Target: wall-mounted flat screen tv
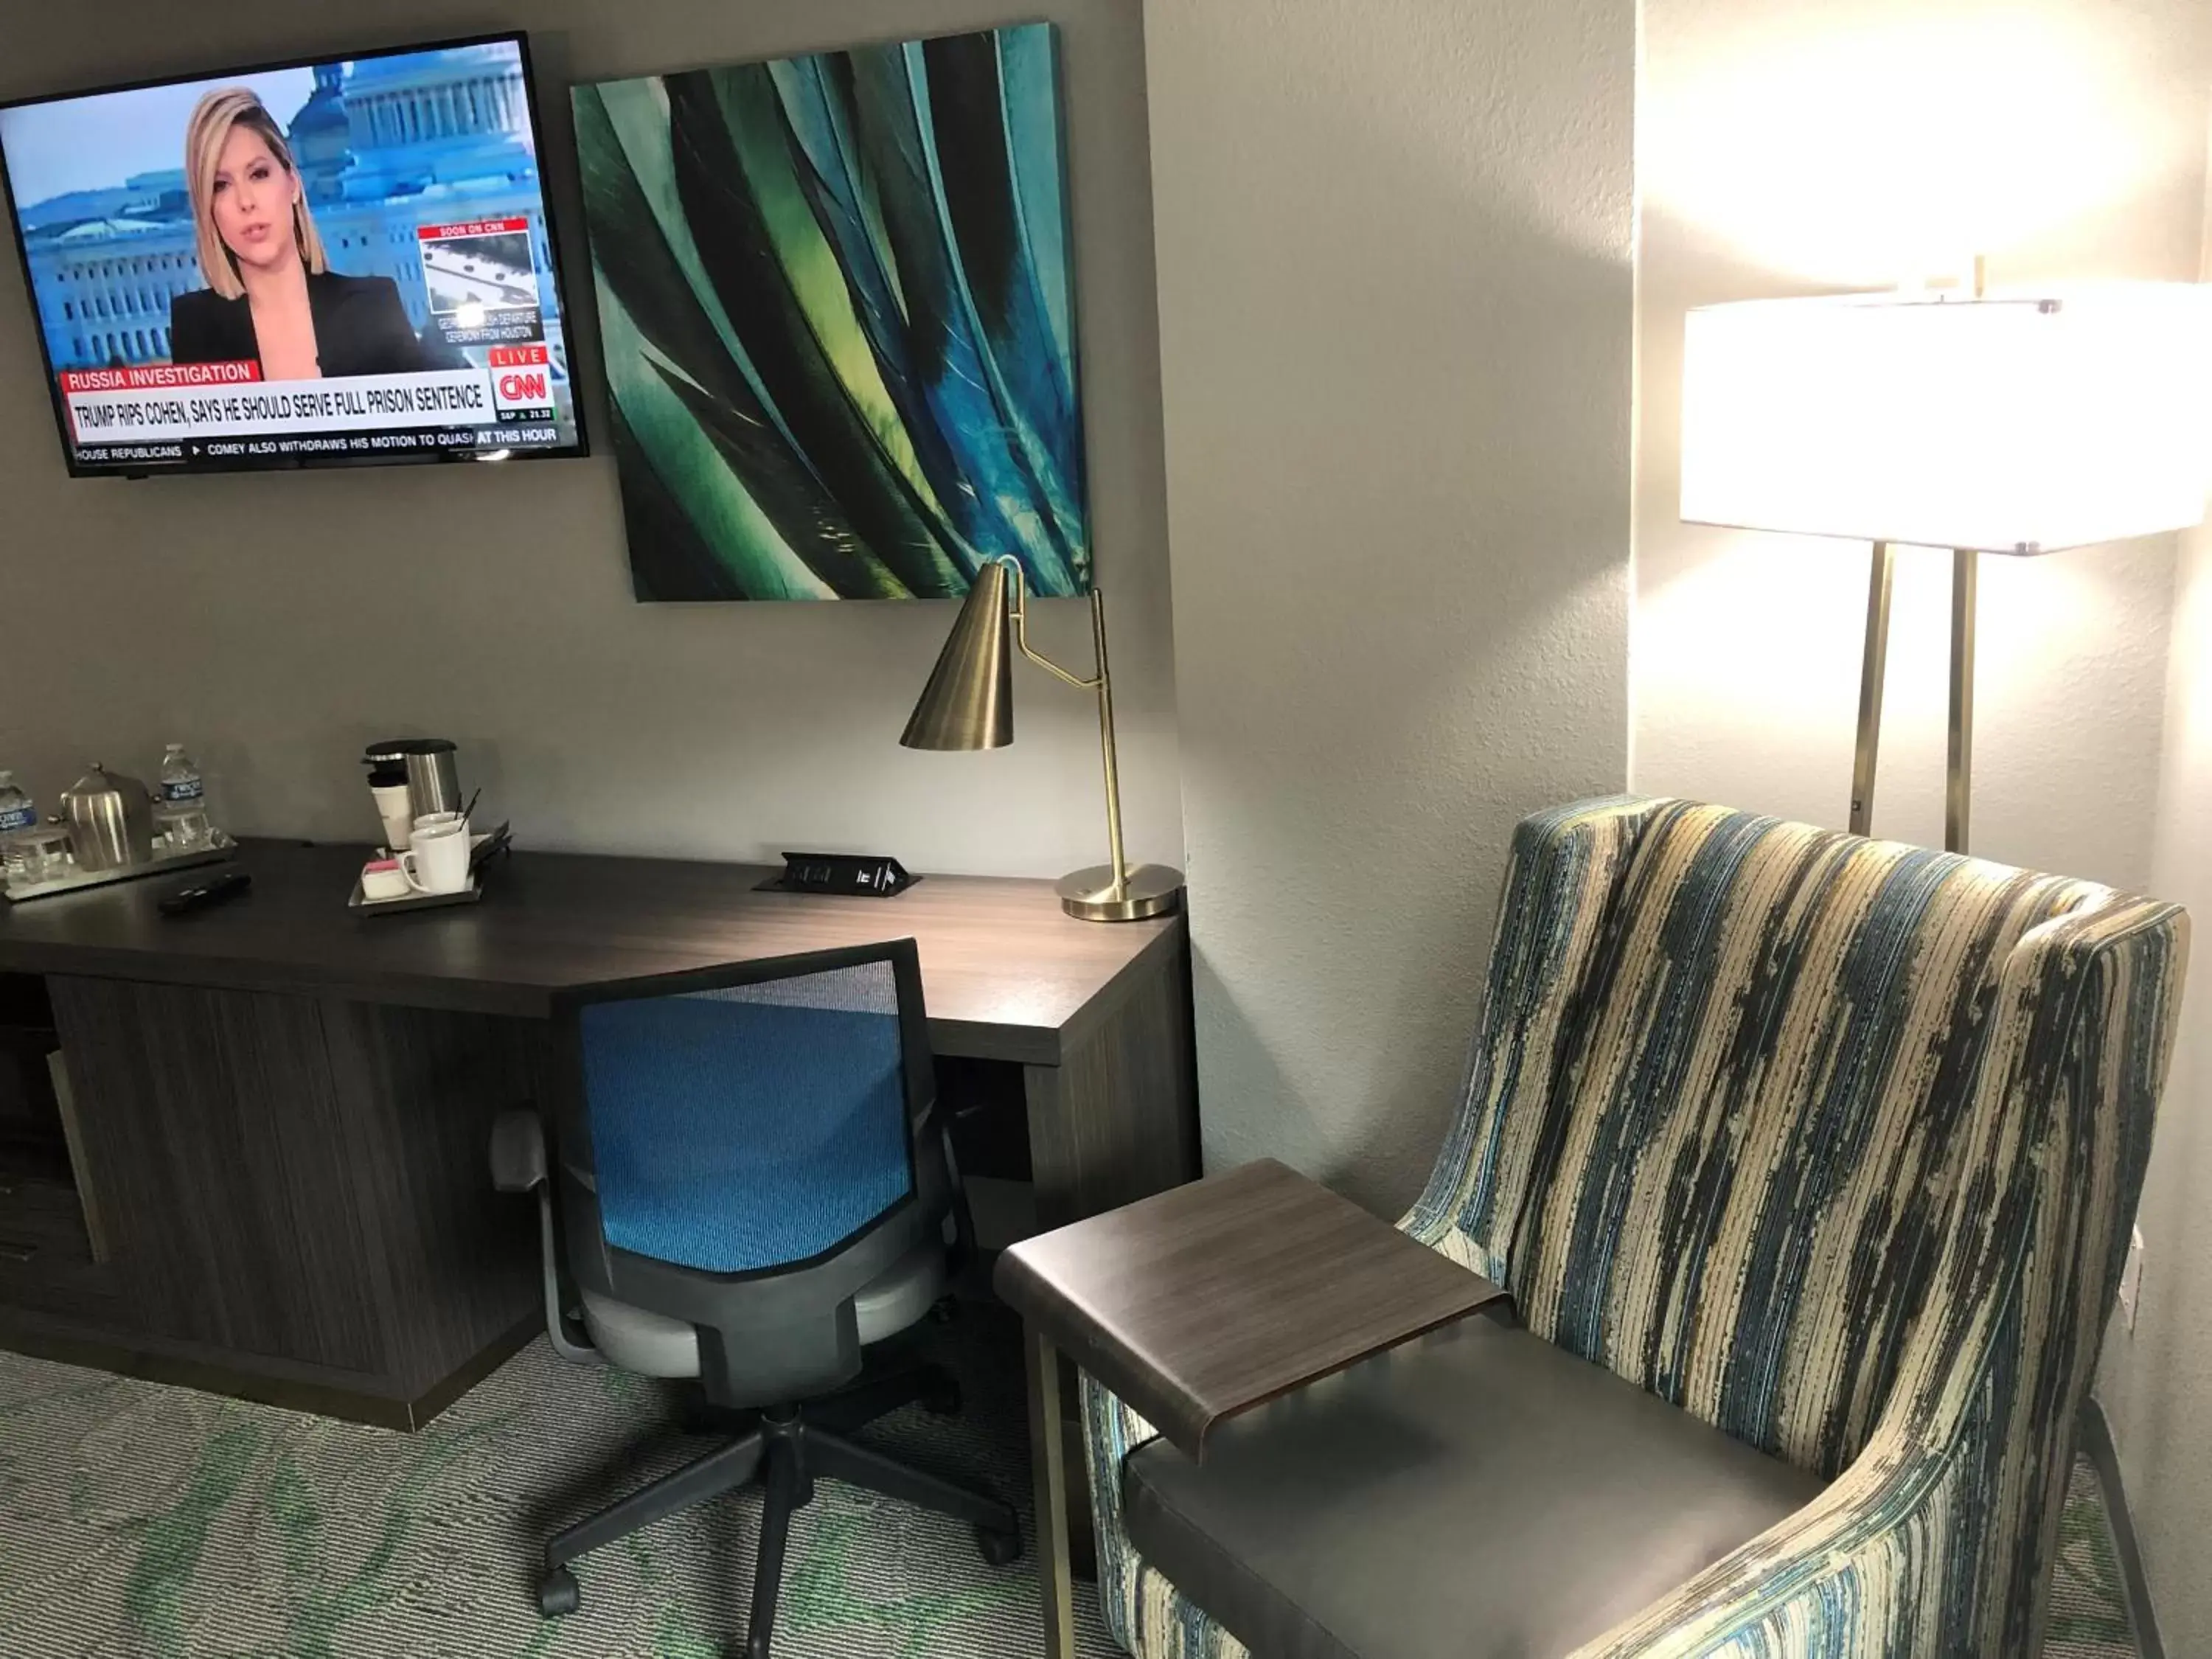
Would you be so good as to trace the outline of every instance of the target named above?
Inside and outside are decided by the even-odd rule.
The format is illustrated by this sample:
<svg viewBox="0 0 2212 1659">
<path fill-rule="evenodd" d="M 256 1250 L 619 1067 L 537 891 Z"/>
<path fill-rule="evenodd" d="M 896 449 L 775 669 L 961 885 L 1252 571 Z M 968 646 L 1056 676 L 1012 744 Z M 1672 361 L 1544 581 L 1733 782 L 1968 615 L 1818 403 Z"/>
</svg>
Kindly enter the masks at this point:
<svg viewBox="0 0 2212 1659">
<path fill-rule="evenodd" d="M 580 454 L 585 447 L 569 378 L 562 298 L 538 167 L 539 137 L 525 39 L 506 35 L 269 66 L 0 105 L 0 174 L 27 280 L 70 470 L 81 476 Z"/>
</svg>

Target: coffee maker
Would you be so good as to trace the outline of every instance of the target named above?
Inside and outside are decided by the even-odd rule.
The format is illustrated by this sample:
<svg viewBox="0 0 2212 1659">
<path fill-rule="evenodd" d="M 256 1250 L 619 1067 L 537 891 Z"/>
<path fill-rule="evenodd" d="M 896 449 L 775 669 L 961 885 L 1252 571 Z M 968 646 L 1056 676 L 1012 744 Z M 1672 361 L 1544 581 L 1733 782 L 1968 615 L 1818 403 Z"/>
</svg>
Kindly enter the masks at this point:
<svg viewBox="0 0 2212 1659">
<path fill-rule="evenodd" d="M 369 781 L 386 832 L 386 843 L 396 852 L 407 849 L 413 820 L 429 813 L 461 811 L 465 804 L 458 776 L 457 746 L 452 740 L 437 738 L 409 738 L 368 744 L 363 761 L 369 769 Z"/>
</svg>

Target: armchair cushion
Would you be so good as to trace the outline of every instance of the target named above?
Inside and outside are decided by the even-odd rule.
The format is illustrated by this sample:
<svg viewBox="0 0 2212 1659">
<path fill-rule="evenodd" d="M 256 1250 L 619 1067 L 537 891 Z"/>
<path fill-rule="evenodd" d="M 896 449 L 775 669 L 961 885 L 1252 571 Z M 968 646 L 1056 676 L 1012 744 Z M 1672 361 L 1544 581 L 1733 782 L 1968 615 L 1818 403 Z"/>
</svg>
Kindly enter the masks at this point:
<svg viewBox="0 0 2212 1659">
<path fill-rule="evenodd" d="M 1492 1318 L 1471 1317 L 1216 1428 L 1202 1468 L 1160 1438 L 1136 1449 L 1122 1465 L 1123 1516 L 1135 1550 L 1223 1627 L 1267 1659 L 1462 1659 L 1568 1652 L 1687 1580 L 1818 1496 L 1820 1479 L 1738 1443 L 1604 1369 Z"/>
</svg>

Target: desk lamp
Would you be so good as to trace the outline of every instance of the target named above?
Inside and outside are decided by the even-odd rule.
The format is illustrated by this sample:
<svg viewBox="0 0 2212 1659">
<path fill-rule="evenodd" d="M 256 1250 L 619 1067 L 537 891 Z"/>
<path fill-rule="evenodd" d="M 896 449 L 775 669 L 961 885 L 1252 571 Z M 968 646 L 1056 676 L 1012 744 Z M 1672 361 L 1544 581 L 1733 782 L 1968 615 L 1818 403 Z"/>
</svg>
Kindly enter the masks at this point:
<svg viewBox="0 0 2212 1659">
<path fill-rule="evenodd" d="M 1009 558 L 991 561 L 979 572 L 900 740 L 908 749 L 969 751 L 1006 746 L 1013 741 L 1010 641 L 1019 653 L 1073 687 L 1097 693 L 1103 751 L 1109 863 L 1074 872 L 1057 883 L 1060 903 L 1068 915 L 1091 921 L 1132 921 L 1166 914 L 1180 907 L 1184 878 L 1176 868 L 1153 865 L 1127 866 L 1124 857 L 1111 690 L 1102 597 L 1095 587 L 1091 595 L 1096 671 L 1087 678 L 1071 672 L 1030 647 L 1026 637 L 1026 593 L 1019 565 Z"/>
<path fill-rule="evenodd" d="M 1686 522 L 1873 541 L 1850 818 L 1853 833 L 1870 834 L 1895 544 L 1950 548 L 1953 558 L 1945 847 L 1963 853 L 1968 845 L 1978 556 L 1983 551 L 2027 556 L 2188 527 L 2202 520 L 2212 465 L 2212 320 L 2207 289 L 2193 284 L 2132 283 L 1987 295 L 1977 289 L 1753 301 L 1692 309 L 1686 321 L 1680 515 Z"/>
</svg>

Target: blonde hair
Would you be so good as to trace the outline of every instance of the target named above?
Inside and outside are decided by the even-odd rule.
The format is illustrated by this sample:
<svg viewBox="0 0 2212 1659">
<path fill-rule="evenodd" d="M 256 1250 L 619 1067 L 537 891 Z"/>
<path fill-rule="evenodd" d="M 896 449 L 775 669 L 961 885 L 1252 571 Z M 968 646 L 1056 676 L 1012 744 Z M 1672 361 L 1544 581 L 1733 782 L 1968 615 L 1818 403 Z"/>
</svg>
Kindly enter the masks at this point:
<svg viewBox="0 0 2212 1659">
<path fill-rule="evenodd" d="M 261 137 L 273 157 L 297 185 L 298 173 L 284 135 L 255 93 L 243 87 L 211 91 L 200 99 L 188 122 L 185 145 L 186 182 L 196 226 L 198 259 L 210 289 L 225 299 L 238 299 L 245 291 L 234 256 L 222 240 L 214 219 L 215 187 L 222 150 L 234 126 L 243 125 Z M 301 187 L 293 204 L 294 240 L 307 273 L 319 274 L 327 270 L 327 258 Z"/>
</svg>

